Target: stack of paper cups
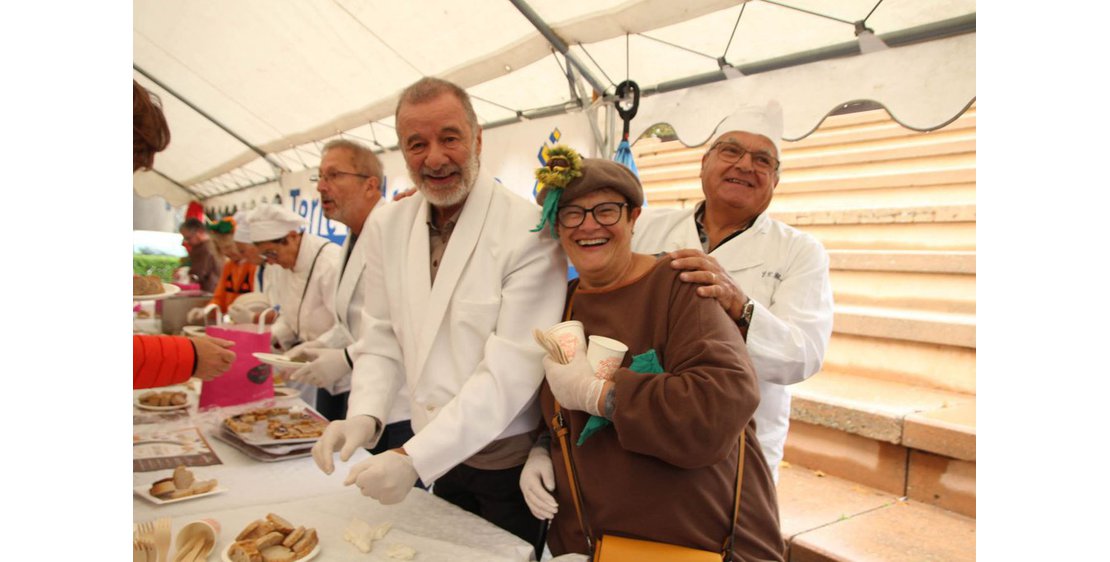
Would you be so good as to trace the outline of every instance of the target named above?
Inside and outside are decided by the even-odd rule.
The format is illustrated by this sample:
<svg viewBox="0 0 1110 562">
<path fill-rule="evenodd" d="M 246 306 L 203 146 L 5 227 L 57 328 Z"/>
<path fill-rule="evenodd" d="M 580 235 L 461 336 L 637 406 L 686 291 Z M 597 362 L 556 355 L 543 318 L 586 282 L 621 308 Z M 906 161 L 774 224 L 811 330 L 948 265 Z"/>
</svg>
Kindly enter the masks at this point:
<svg viewBox="0 0 1110 562">
<path fill-rule="evenodd" d="M 619 368 L 628 349 L 627 345 L 613 339 L 596 335 L 590 335 L 587 350 L 587 360 L 594 372 L 596 378 L 607 380 L 612 380 L 613 373 Z"/>
<path fill-rule="evenodd" d="M 566 357 L 568 361 L 573 359 L 580 350 L 585 350 L 587 345 L 582 322 L 573 320 L 560 323 L 553 326 L 546 331 L 547 336 L 557 342 Z"/>
</svg>

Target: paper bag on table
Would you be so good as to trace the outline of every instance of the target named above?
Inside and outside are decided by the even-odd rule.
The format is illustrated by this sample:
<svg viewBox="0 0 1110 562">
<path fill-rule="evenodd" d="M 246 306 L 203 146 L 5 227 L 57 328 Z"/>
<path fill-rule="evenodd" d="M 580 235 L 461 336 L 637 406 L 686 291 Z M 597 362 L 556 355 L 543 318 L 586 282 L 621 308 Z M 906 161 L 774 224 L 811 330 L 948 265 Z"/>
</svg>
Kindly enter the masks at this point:
<svg viewBox="0 0 1110 562">
<path fill-rule="evenodd" d="M 259 331 L 258 326 L 251 324 L 233 324 L 231 325 L 211 325 L 206 328 L 206 335 L 236 342 L 232 349 L 236 355 L 234 363 L 225 373 L 214 379 L 203 383 L 200 394 L 198 409 L 204 410 L 209 408 L 231 406 L 274 397 L 271 366 L 261 363 L 253 353 L 270 353 L 270 336 L 269 330 Z"/>
</svg>

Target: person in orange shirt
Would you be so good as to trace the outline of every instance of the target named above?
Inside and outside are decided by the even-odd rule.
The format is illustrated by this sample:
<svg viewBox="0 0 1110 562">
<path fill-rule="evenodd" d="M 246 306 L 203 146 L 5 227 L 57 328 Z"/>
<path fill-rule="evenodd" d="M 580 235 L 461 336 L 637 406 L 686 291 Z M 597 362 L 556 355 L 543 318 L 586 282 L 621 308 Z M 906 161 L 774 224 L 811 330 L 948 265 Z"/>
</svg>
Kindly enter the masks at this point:
<svg viewBox="0 0 1110 562">
<path fill-rule="evenodd" d="M 220 313 L 228 313 L 230 305 L 241 295 L 254 291 L 257 262 L 261 261 L 256 249 L 254 260 L 240 251 L 241 244 L 237 244 L 240 237 L 240 231 L 246 231 L 245 213 L 237 213 L 235 217 L 228 216 L 207 227 L 218 251 L 226 258 L 219 281 L 208 305 L 218 305 Z M 204 322 L 204 310 L 208 307 L 199 307 L 190 311 L 186 321 L 191 324 L 200 324 Z M 216 312 L 212 310 L 209 314 L 211 320 L 215 319 Z"/>
</svg>

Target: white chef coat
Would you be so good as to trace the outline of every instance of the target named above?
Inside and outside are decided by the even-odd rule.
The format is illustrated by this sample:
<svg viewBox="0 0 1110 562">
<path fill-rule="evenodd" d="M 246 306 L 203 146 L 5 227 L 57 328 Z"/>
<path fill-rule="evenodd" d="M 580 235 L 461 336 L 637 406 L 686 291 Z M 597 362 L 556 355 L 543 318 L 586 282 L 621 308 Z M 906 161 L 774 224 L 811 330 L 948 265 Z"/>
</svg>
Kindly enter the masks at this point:
<svg viewBox="0 0 1110 562">
<path fill-rule="evenodd" d="M 264 285 L 264 292 L 270 296 L 271 303 L 280 305 L 280 314 L 272 329 L 273 336 L 287 348 L 293 343 L 314 339 L 329 330 L 336 322 L 335 305 L 335 295 L 342 257 L 340 247 L 323 238 L 306 232 L 302 234 L 297 258 L 292 271 L 270 263 L 266 269 L 267 280 Z M 313 269 L 313 262 L 319 251 L 319 257 Z M 312 280 L 307 278 L 312 268 Z M 309 288 L 305 292 L 306 282 Z"/>
<path fill-rule="evenodd" d="M 460 213 L 433 284 L 430 277 L 429 204 L 420 193 L 373 213 L 360 238 L 366 238 L 366 297 L 360 339 L 348 350 L 355 361 L 347 416 L 370 415 L 382 420 L 401 386 L 410 402 L 414 437 L 404 445 L 422 481 L 427 485 L 495 440 L 529 432 L 539 427 L 538 389 L 544 377 L 541 348 L 532 339 L 533 328 L 545 329 L 559 321 L 566 293 L 566 257 L 548 231 L 530 232 L 540 220 L 540 207 L 514 194 L 483 172 Z"/>
<path fill-rule="evenodd" d="M 716 248 L 710 253 L 731 276 L 734 281 L 756 304 L 747 335 L 746 344 L 759 380 L 761 400 L 754 416 L 759 441 L 766 460 L 776 480 L 789 425 L 790 395 L 787 385 L 802 381 L 819 371 L 832 330 L 833 318 L 833 298 L 829 275 L 829 258 L 823 246 L 812 236 L 774 219 L 765 212 L 757 217 L 749 229 Z M 702 249 L 694 219 L 695 207 L 680 210 L 645 208 L 636 224 L 632 244 L 633 252 L 653 254 L 687 248 Z"/>
</svg>

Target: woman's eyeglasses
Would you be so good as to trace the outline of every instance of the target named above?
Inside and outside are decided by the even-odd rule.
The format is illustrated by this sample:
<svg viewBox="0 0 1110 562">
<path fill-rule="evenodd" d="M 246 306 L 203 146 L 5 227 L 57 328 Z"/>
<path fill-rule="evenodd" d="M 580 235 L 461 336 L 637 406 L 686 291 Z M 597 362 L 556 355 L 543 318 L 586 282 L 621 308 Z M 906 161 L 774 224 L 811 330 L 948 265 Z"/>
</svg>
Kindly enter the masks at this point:
<svg viewBox="0 0 1110 562">
<path fill-rule="evenodd" d="M 565 228 L 576 228 L 583 223 L 587 214 L 591 214 L 596 222 L 602 226 L 610 226 L 617 223 L 621 218 L 623 207 L 629 207 L 629 203 L 605 202 L 589 208 L 573 205 L 568 205 L 558 209 L 556 217 L 559 224 Z"/>
</svg>

